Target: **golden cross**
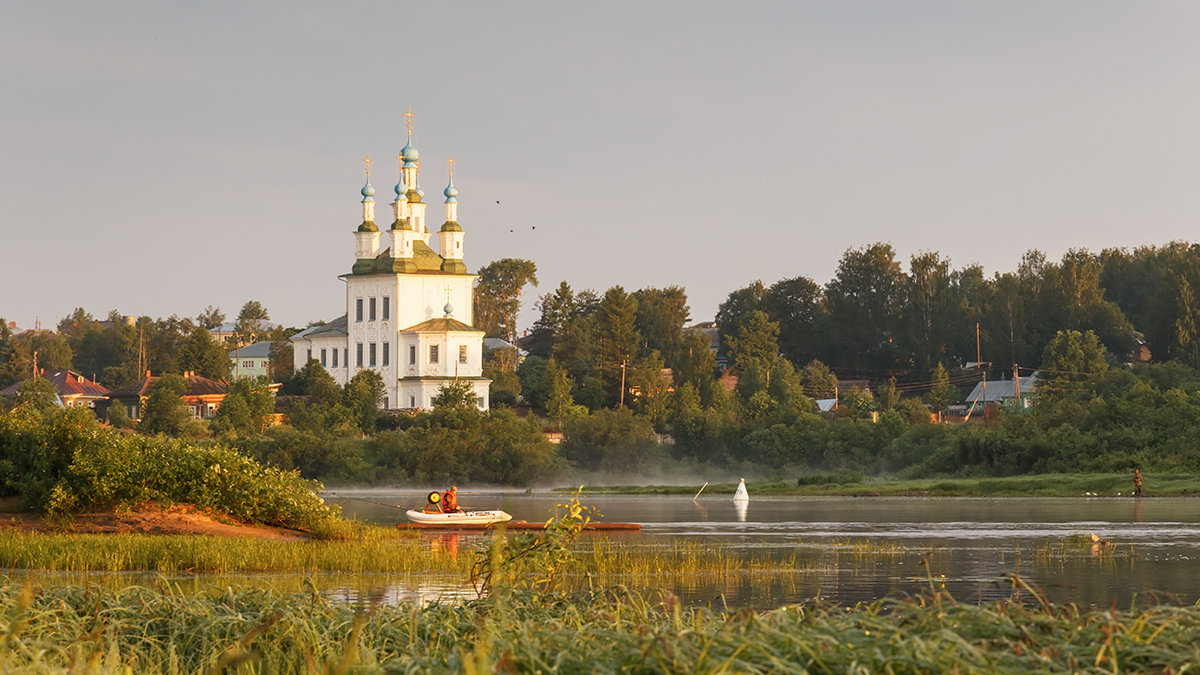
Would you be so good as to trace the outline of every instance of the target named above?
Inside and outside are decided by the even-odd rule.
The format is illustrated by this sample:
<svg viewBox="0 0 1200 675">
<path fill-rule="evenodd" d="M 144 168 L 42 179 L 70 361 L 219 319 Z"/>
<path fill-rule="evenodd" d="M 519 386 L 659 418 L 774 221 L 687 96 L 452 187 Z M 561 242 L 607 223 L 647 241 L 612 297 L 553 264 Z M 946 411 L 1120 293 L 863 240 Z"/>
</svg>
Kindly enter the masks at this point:
<svg viewBox="0 0 1200 675">
<path fill-rule="evenodd" d="M 453 172 L 454 160 L 452 156 L 449 156 L 447 161 L 449 174 L 452 176 Z"/>
<path fill-rule="evenodd" d="M 398 164 L 398 168 L 402 169 L 403 163 L 403 155 L 399 153 L 396 157 Z"/>
<path fill-rule="evenodd" d="M 413 132 L 413 118 L 415 115 L 412 111 L 409 105 L 407 112 L 403 113 L 403 115 L 406 119 L 407 134 L 411 136 Z"/>
<path fill-rule="evenodd" d="M 371 160 L 369 155 L 365 155 L 364 157 L 365 171 L 367 176 L 369 177 Z"/>
</svg>

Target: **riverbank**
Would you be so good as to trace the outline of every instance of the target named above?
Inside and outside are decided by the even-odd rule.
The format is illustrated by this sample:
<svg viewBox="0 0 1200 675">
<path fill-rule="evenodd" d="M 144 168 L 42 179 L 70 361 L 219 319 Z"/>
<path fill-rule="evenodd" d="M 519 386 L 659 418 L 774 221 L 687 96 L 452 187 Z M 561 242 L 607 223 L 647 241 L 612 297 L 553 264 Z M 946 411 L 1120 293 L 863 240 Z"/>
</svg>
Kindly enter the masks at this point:
<svg viewBox="0 0 1200 675">
<path fill-rule="evenodd" d="M 1080 474 L 1048 474 L 1004 477 L 919 479 L 915 480 L 865 478 L 851 476 L 839 482 L 837 473 L 826 480 L 821 476 L 803 476 L 793 482 L 746 481 L 751 495 L 839 496 L 984 497 L 1133 497 L 1132 475 L 1107 473 Z M 683 485 L 620 486 L 584 485 L 583 494 L 643 495 L 733 495 L 738 482 L 705 485 L 700 493 L 702 483 Z M 1200 474 L 1143 474 L 1143 497 L 1200 497 Z M 556 489 L 561 492 L 574 491 L 577 487 Z"/>
<path fill-rule="evenodd" d="M 313 592 L 281 594 L 262 589 L 212 588 L 203 592 L 184 592 L 168 583 L 157 587 L 35 586 L 0 577 L 0 615 L 14 617 L 6 639 L 0 642 L 0 667 L 3 671 L 86 669 L 107 672 L 218 672 L 235 665 L 239 672 L 345 672 L 349 670 L 412 672 L 815 672 L 1069 672 L 1090 669 L 1118 672 L 1180 672 L 1200 662 L 1200 608 L 1162 605 L 1096 609 L 1047 603 L 1036 590 L 1014 578 L 1012 599 L 980 605 L 960 604 L 946 594 L 932 590 L 922 596 L 847 607 L 817 602 L 765 611 L 685 608 L 670 594 L 613 588 L 584 594 L 520 593 L 479 601 L 390 605 L 335 603 Z"/>
</svg>

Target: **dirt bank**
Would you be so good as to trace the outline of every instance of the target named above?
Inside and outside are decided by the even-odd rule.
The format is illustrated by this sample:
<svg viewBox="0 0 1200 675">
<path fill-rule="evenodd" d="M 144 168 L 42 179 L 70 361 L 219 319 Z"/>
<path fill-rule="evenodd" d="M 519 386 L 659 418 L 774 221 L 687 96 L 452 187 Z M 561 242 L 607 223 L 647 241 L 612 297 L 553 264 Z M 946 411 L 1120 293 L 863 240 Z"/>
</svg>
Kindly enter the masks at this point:
<svg viewBox="0 0 1200 675">
<path fill-rule="evenodd" d="M 237 523 L 231 519 L 207 514 L 189 505 L 181 504 L 166 506 L 153 502 L 145 504 L 126 513 L 104 512 L 78 514 L 68 523 L 47 519 L 37 514 L 7 512 L 3 507 L 13 505 L 0 503 L 0 529 L 18 529 L 27 531 L 86 533 L 201 534 L 225 537 L 245 537 L 257 539 L 284 541 L 299 541 L 308 539 L 307 533 L 281 528 Z"/>
</svg>

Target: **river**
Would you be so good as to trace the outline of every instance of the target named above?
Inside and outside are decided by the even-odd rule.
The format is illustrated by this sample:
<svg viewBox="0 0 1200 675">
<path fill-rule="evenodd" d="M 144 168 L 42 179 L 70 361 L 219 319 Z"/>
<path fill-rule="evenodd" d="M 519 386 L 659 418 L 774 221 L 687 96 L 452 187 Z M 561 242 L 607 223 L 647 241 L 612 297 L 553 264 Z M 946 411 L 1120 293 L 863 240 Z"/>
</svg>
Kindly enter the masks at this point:
<svg viewBox="0 0 1200 675">
<path fill-rule="evenodd" d="M 689 603 L 764 608 L 816 599 L 841 604 L 872 601 L 888 595 L 943 588 L 962 601 L 981 601 L 1017 595 L 1029 601 L 1037 588 L 1051 601 L 1103 607 L 1156 599 L 1191 604 L 1200 599 L 1200 498 L 1021 498 L 755 497 L 751 486 L 751 501 L 738 506 L 726 496 L 584 496 L 583 501 L 596 507 L 605 521 L 641 523 L 641 534 L 589 534 L 578 546 L 596 546 L 595 537 L 606 537 L 611 546 L 653 551 L 700 547 L 717 555 L 770 560 L 795 567 L 790 573 L 751 574 L 738 578 L 623 579 L 627 585 L 662 586 Z M 426 490 L 328 490 L 326 500 L 342 507 L 346 515 L 387 526 L 404 521 L 402 508 L 422 505 Z M 461 489 L 459 502 L 467 508 L 502 508 L 518 519 L 543 521 L 566 496 L 551 492 L 516 492 Z M 418 593 L 409 582 L 397 581 L 395 587 L 372 592 L 397 599 L 413 599 L 413 594 L 454 594 L 453 585 L 425 582 Z M 428 533 L 430 544 L 472 549 L 482 540 L 481 535 Z"/>
</svg>

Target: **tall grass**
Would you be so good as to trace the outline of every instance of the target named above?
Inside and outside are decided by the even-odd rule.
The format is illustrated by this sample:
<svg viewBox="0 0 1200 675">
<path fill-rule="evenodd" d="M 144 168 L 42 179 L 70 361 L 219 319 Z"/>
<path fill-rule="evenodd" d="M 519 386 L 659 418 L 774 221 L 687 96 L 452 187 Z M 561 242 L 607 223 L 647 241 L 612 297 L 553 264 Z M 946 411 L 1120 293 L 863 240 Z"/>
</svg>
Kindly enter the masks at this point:
<svg viewBox="0 0 1200 675">
<path fill-rule="evenodd" d="M 0 670 L 122 672 L 367 672 L 724 672 L 911 673 L 944 672 L 1005 673 L 1089 671 L 1120 672 L 1180 672 L 1200 665 L 1200 608 L 1160 606 L 1123 609 L 1089 609 L 1049 603 L 1016 578 L 1013 588 L 1035 601 L 960 604 L 942 592 L 847 607 L 814 603 L 768 611 L 730 611 L 683 607 L 674 596 L 613 588 L 586 594 L 524 593 L 488 600 L 420 606 L 354 606 L 334 604 L 316 592 L 280 594 L 260 589 L 207 589 L 198 593 L 176 587 L 108 589 L 100 587 L 20 585 L 0 576 Z"/>
</svg>

